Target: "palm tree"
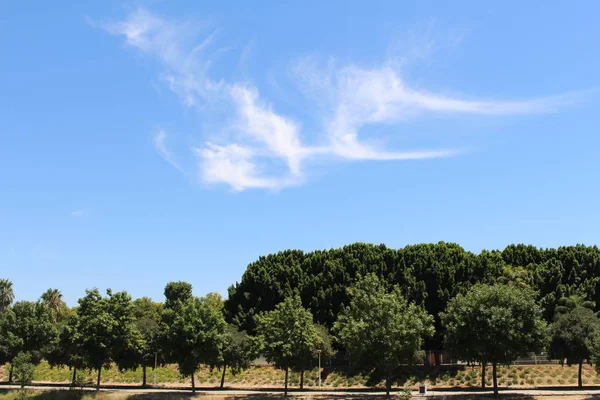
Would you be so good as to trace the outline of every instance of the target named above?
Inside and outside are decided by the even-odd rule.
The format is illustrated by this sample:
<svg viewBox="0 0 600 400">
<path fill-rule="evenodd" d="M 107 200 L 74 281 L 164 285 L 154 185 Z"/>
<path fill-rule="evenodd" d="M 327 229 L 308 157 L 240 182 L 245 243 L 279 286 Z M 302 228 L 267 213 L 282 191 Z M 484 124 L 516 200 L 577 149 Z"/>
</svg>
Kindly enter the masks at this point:
<svg viewBox="0 0 600 400">
<path fill-rule="evenodd" d="M 7 279 L 0 279 L 0 313 L 5 312 L 12 303 L 14 299 L 13 285 L 11 281 Z"/>
<path fill-rule="evenodd" d="M 56 322 L 59 312 L 62 307 L 64 303 L 62 299 L 63 296 L 59 289 L 49 289 L 44 293 L 42 294 L 41 298 L 44 303 L 51 309 L 55 322 Z"/>
</svg>

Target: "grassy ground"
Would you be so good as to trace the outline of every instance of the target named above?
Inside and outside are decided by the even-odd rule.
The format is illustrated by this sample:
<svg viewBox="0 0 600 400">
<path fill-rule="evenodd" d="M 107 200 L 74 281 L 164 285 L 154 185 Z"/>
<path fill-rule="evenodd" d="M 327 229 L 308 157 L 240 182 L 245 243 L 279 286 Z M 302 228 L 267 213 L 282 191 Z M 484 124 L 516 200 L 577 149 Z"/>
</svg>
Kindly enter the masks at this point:
<svg viewBox="0 0 600 400">
<path fill-rule="evenodd" d="M 526 387 L 577 386 L 577 366 L 539 365 L 537 366 L 520 366 L 498 367 L 498 384 L 502 387 L 522 388 Z M 465 388 L 481 386 L 480 367 L 459 366 L 461 367 L 443 367 L 426 373 L 423 367 L 405 368 L 396 385 L 414 385 L 425 382 L 432 388 L 460 387 Z M 263 366 L 251 368 L 237 375 L 226 374 L 225 386 L 235 388 L 254 388 L 279 387 L 283 384 L 284 372 L 272 367 Z M 322 374 L 323 388 L 362 388 L 368 386 L 373 386 L 366 376 L 346 370 L 325 368 Z M 44 361 L 36 368 L 34 382 L 44 382 L 69 383 L 73 372 L 65 368 L 52 368 Z M 102 384 L 140 385 L 142 381 L 142 370 L 120 372 L 115 368 L 102 371 Z M 182 378 L 173 364 L 156 369 L 157 384 L 161 386 L 190 386 L 190 378 Z M 197 387 L 217 387 L 220 383 L 221 371 L 204 368 L 196 374 Z M 585 365 L 583 379 L 584 385 L 600 385 L 600 377 L 592 367 Z M 318 386 L 317 368 L 305 372 L 305 387 L 309 388 Z M 96 371 L 80 371 L 79 376 L 84 377 L 88 384 L 95 383 Z M 290 387 L 298 387 L 300 378 L 299 373 L 290 373 Z M 486 375 L 487 386 L 492 384 L 492 369 L 488 367 Z M 7 381 L 6 367 L 1 367 L 0 372 L 0 381 Z M 147 380 L 149 384 L 153 384 L 154 376 L 152 369 L 148 369 Z"/>
</svg>

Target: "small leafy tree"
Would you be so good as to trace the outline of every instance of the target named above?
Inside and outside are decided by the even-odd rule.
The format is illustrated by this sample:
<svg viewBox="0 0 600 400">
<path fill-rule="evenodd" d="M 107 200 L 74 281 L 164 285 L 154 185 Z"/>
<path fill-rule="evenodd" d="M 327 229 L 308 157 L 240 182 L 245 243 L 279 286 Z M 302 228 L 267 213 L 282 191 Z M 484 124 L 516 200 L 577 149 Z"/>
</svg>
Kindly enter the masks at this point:
<svg viewBox="0 0 600 400">
<path fill-rule="evenodd" d="M 80 349 L 84 359 L 84 363 L 86 367 L 97 370 L 97 376 L 96 389 L 100 390 L 101 372 L 103 368 L 108 368 L 111 360 L 111 352 L 113 340 L 113 328 L 114 322 L 111 317 L 108 307 L 107 299 L 102 297 L 98 289 L 86 290 L 86 295 L 79 300 L 77 324 L 75 330 L 77 333 L 77 341 L 75 345 Z"/>
<path fill-rule="evenodd" d="M 267 361 L 274 363 L 278 367 L 285 370 L 284 395 L 287 396 L 288 390 L 288 377 L 290 367 L 299 370 L 305 366 L 305 360 L 313 356 L 321 344 L 322 340 L 313 321 L 312 314 L 303 307 L 299 295 L 288 297 L 282 302 L 276 305 L 274 310 L 257 315 L 257 340 Z"/>
<path fill-rule="evenodd" d="M 21 339 L 16 336 L 14 332 L 14 328 L 16 324 L 15 315 L 10 309 L 0 314 L 0 366 L 12 361 L 17 354 L 21 346 Z M 14 367 L 12 363 L 9 370 L 8 383 L 12 382 Z"/>
<path fill-rule="evenodd" d="M 147 387 L 147 367 L 154 368 L 154 362 L 164 364 L 164 358 L 160 346 L 160 325 L 162 320 L 163 308 L 162 303 L 153 302 L 150 298 L 144 297 L 137 299 L 133 302 L 134 308 L 135 323 L 144 340 L 143 346 L 141 350 L 141 363 L 143 371 L 143 379 L 142 386 Z"/>
<path fill-rule="evenodd" d="M 222 351 L 222 362 L 221 366 L 222 370 L 222 376 L 220 386 L 222 389 L 224 386 L 225 374 L 228 367 L 232 375 L 236 375 L 243 370 L 249 368 L 252 362 L 257 356 L 256 345 L 245 331 L 241 331 L 234 325 L 230 324 L 227 328 Z"/>
<path fill-rule="evenodd" d="M 14 366 L 14 372 L 16 379 L 20 384 L 23 390 L 26 385 L 30 385 L 33 379 L 35 366 L 33 362 L 30 354 L 25 352 L 20 352 L 14 359 L 12 363 Z"/>
<path fill-rule="evenodd" d="M 96 389 L 99 390 L 100 386 L 102 369 L 109 367 L 111 362 L 115 362 L 120 369 L 131 369 L 139 365 L 139 355 L 144 341 L 135 326 L 131 298 L 126 292 L 112 293 L 111 289 L 107 290 L 107 297 L 102 297 L 97 289 L 86 291 L 86 296 L 80 299 L 75 329 L 77 341 L 74 345 L 83 357 L 83 362 L 86 367 L 98 370 Z"/>
<path fill-rule="evenodd" d="M 13 342 L 16 346 L 12 353 L 16 354 L 21 352 L 28 353 L 34 363 L 38 363 L 46 353 L 57 336 L 58 332 L 52 320 L 51 312 L 48 306 L 42 302 L 19 301 L 15 303 L 10 312 L 14 314 L 14 323 L 10 328 L 17 340 Z"/>
<path fill-rule="evenodd" d="M 578 387 L 582 388 L 582 368 L 583 362 L 591 359 L 592 345 L 593 340 L 598 329 L 599 321 L 592 309 L 580 306 L 577 306 L 569 311 L 560 313 L 557 319 L 551 326 L 551 339 L 548 351 L 548 355 L 549 359 L 559 359 L 562 364 L 565 360 L 569 366 L 574 364 L 578 365 Z"/>
<path fill-rule="evenodd" d="M 441 315 L 442 321 L 446 331 L 446 347 L 449 352 L 462 360 L 470 362 L 478 362 L 482 364 L 482 387 L 485 387 L 485 367 L 492 363 L 494 393 L 498 395 L 497 364 L 507 364 L 528 353 L 543 350 L 547 341 L 547 327 L 541 316 L 542 312 L 534 299 L 534 293 L 530 289 L 513 285 L 478 285 L 474 286 L 465 294 L 460 294 L 449 302 L 446 312 Z"/>
<path fill-rule="evenodd" d="M 43 356 L 49 351 L 58 333 L 51 319 L 50 309 L 43 303 L 39 302 L 19 301 L 0 315 L 0 361 L 8 361 L 12 363 L 9 372 L 9 381 L 12 381 L 14 366 L 12 362 L 15 357 L 20 353 L 28 353 L 34 364 L 39 363 Z"/>
<path fill-rule="evenodd" d="M 69 310 L 69 312 L 60 324 L 58 328 L 59 334 L 50 350 L 45 357 L 52 367 L 59 367 L 66 366 L 72 369 L 72 386 L 75 386 L 77 379 L 77 371 L 85 367 L 84 358 L 80 346 L 79 333 L 77 332 L 78 316 L 76 310 Z"/>
<path fill-rule="evenodd" d="M 400 365 L 404 363 L 412 363 L 423 357 L 421 349 L 425 337 L 431 336 L 434 332 L 433 317 L 422 308 L 406 300 L 402 295 L 399 288 L 395 286 L 390 293 L 375 274 L 368 274 L 348 290 L 350 301 L 349 306 L 343 309 L 334 325 L 334 332 L 338 340 L 348 351 L 353 361 L 365 369 L 374 368 L 375 372 L 385 377 L 386 394 L 389 396 L 393 379 Z"/>
<path fill-rule="evenodd" d="M 132 299 L 128 293 L 123 291 L 114 294 L 109 292 L 108 303 L 108 310 L 113 321 L 112 338 L 111 359 L 121 371 L 126 370 L 135 370 L 143 361 L 143 352 L 145 345 L 145 341 L 136 324 Z"/>
<path fill-rule="evenodd" d="M 183 282 L 172 282 L 167 285 L 165 289 L 166 298 L 163 328 L 163 342 L 167 351 L 168 360 L 177 364 L 180 372 L 183 376 L 191 376 L 193 393 L 195 389 L 195 374 L 200 364 L 217 365 L 221 362 L 221 351 L 225 335 L 226 325 L 221 309 L 216 307 L 211 298 L 198 298 L 192 296 L 192 288 L 190 284 Z"/>
</svg>

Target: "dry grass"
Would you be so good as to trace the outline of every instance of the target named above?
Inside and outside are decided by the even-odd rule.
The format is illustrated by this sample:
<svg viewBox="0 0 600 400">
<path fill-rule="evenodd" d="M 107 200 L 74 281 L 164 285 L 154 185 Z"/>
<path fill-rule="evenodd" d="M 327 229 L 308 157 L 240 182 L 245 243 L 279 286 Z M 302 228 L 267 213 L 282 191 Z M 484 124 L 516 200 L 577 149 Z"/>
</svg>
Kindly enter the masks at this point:
<svg viewBox="0 0 600 400">
<path fill-rule="evenodd" d="M 537 366 L 514 366 L 498 368 L 498 386 L 514 388 L 573 387 L 577 382 L 577 366 L 539 365 Z M 437 368 L 428 372 L 422 367 L 407 368 L 402 371 L 396 384 L 400 386 L 409 385 L 415 386 L 420 383 L 427 383 L 430 388 L 442 389 L 447 388 L 468 388 L 481 386 L 481 367 L 458 366 Z M 269 366 L 251 368 L 237 375 L 226 374 L 225 386 L 231 388 L 280 388 L 283 384 L 284 372 Z M 362 388 L 376 386 L 382 387 L 381 382 L 369 381 L 368 377 L 348 370 L 325 368 L 322 375 L 324 389 Z M 102 372 L 102 384 L 107 385 L 142 385 L 142 370 L 121 372 L 114 368 Z M 34 382 L 63 383 L 70 382 L 72 372 L 65 368 L 50 368 L 47 363 L 42 363 L 36 369 Z M 165 387 L 190 387 L 190 379 L 181 377 L 173 364 L 157 369 L 157 385 Z M 197 386 L 201 388 L 217 388 L 220 383 L 221 371 L 203 368 L 196 375 Z M 585 365 L 583 379 L 584 385 L 591 386 L 600 385 L 600 378 L 593 367 Z M 318 384 L 317 368 L 305 372 L 305 388 L 316 388 Z M 90 385 L 94 384 L 96 375 L 96 371 L 80 371 L 79 375 Z M 290 387 L 299 387 L 300 377 L 298 373 L 290 373 Z M 486 385 L 492 385 L 491 366 L 486 371 Z M 6 367 L 0 367 L 0 380 L 6 381 Z M 154 372 L 148 368 L 147 378 L 149 385 L 153 382 Z"/>
</svg>

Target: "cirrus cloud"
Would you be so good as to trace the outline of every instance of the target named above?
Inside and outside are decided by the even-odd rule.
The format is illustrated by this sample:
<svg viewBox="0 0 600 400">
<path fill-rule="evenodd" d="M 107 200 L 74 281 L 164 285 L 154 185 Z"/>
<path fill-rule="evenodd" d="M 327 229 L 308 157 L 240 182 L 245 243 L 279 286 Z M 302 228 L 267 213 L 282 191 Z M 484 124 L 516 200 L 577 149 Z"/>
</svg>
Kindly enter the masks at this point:
<svg viewBox="0 0 600 400">
<path fill-rule="evenodd" d="M 212 60 L 220 50 L 212 50 L 218 35 L 218 29 L 198 40 L 199 30 L 195 24 L 167 20 L 143 9 L 138 9 L 121 22 L 105 25 L 107 32 L 124 37 L 127 45 L 159 60 L 164 67 L 161 77 L 186 105 L 204 113 L 207 109 L 219 110 L 217 125 L 222 127 L 216 132 L 200 132 L 205 141 L 192 149 L 197 158 L 199 178 L 207 184 L 226 184 L 234 191 L 256 188 L 263 189 L 278 189 L 306 182 L 307 165 L 315 158 L 338 160 L 413 160 L 455 156 L 461 153 L 461 148 L 443 148 L 398 150 L 363 138 L 362 132 L 370 126 L 398 124 L 407 119 L 426 113 L 496 115 L 520 115 L 549 112 L 573 103 L 580 97 L 578 93 L 516 101 L 474 100 L 428 92 L 411 87 L 390 63 L 371 68 L 363 68 L 352 64 L 337 66 L 333 58 L 323 69 L 309 57 L 294 64 L 295 75 L 308 98 L 321 105 L 321 114 L 314 117 L 322 122 L 320 132 L 310 134 L 311 143 L 301 123 L 292 116 L 284 115 L 261 97 L 259 88 L 254 85 L 210 76 Z M 165 144 L 166 132 L 160 131 L 154 136 L 154 145 L 161 157 L 176 168 L 185 173 Z"/>
</svg>

